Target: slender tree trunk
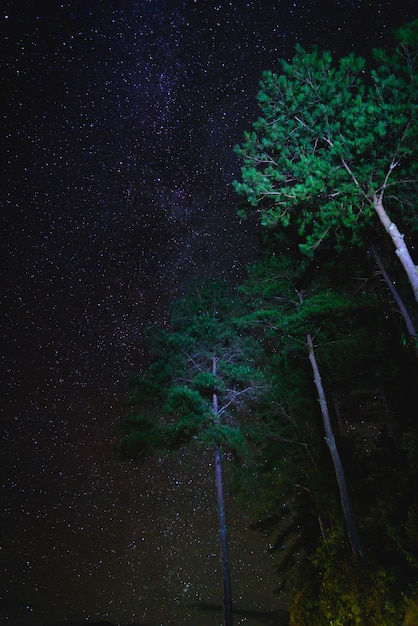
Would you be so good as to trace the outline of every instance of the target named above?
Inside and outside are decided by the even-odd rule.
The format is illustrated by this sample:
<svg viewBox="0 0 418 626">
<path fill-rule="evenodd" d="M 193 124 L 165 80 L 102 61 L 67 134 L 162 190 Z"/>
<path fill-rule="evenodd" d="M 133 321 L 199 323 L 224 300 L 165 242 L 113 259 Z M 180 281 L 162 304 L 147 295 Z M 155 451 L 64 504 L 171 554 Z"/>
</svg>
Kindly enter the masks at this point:
<svg viewBox="0 0 418 626">
<path fill-rule="evenodd" d="M 216 484 L 217 502 L 218 522 L 221 548 L 222 566 L 223 581 L 224 601 L 224 626 L 233 626 L 231 581 L 227 529 L 224 501 L 222 471 L 222 457 L 220 449 L 217 445 L 215 448 L 215 462 Z M 212 406 L 214 415 L 218 417 L 218 399 L 216 390 L 214 390 Z M 213 374 L 216 375 L 216 357 L 214 354 L 213 359 Z"/>
<path fill-rule="evenodd" d="M 415 346 L 416 352 L 418 357 L 417 331 L 416 331 L 410 315 L 401 297 L 389 276 L 374 246 L 371 247 L 373 256 L 379 268 L 379 270 L 395 300 L 400 312 L 403 317 L 409 334 Z"/>
<path fill-rule="evenodd" d="M 376 195 L 373 202 L 373 206 L 382 224 L 392 240 L 398 257 L 403 266 L 413 290 L 417 303 L 418 301 L 418 268 L 414 263 L 407 247 L 404 241 L 404 235 L 400 233 L 395 223 L 391 221 L 383 205 L 381 196 Z"/>
<path fill-rule="evenodd" d="M 343 467 L 336 444 L 330 420 L 328 407 L 318 365 L 316 359 L 311 335 L 307 333 L 307 342 L 309 350 L 309 358 L 314 376 L 314 381 L 317 389 L 323 420 L 327 444 L 330 451 L 336 474 L 340 495 L 341 503 L 345 520 L 350 545 L 353 553 L 356 558 L 361 557 L 362 553 L 359 537 L 353 514 Z"/>
<path fill-rule="evenodd" d="M 215 447 L 215 454 L 216 481 L 217 499 L 217 503 L 219 531 L 221 547 L 223 580 L 224 602 L 224 620 L 225 626 L 233 626 L 232 605 L 232 595 L 228 543 L 226 519 L 224 504 L 223 487 L 222 475 L 221 453 L 218 447 Z"/>
</svg>

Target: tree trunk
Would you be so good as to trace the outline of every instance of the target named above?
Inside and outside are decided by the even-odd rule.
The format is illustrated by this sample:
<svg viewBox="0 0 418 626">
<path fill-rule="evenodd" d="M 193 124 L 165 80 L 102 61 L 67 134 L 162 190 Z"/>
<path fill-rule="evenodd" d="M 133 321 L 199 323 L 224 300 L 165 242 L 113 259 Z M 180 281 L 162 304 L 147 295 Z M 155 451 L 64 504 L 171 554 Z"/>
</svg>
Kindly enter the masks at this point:
<svg viewBox="0 0 418 626">
<path fill-rule="evenodd" d="M 312 338 L 310 334 L 307 334 L 307 342 L 309 350 L 309 358 L 314 376 L 314 380 L 317 390 L 322 414 L 327 445 L 330 451 L 336 474 L 340 494 L 340 498 L 346 525 L 348 537 L 353 554 L 356 558 L 361 557 L 362 553 L 359 537 L 353 514 L 343 467 L 337 448 L 330 420 L 328 407 L 317 362 L 315 356 Z"/>
<path fill-rule="evenodd" d="M 401 297 L 389 276 L 374 246 L 372 246 L 371 249 L 373 256 L 386 283 L 395 300 L 401 314 L 404 319 L 407 330 L 414 345 L 417 356 L 418 356 L 417 332 L 416 331 L 410 315 Z"/>
<path fill-rule="evenodd" d="M 224 595 L 224 622 L 225 626 L 233 626 L 232 607 L 232 597 L 228 543 L 226 519 L 224 504 L 221 457 L 221 453 L 218 447 L 215 447 L 215 454 L 216 481 L 217 499 L 217 503 L 219 530 L 222 560 L 223 587 Z"/>
<path fill-rule="evenodd" d="M 218 522 L 221 548 L 222 566 L 223 581 L 224 603 L 224 626 L 233 626 L 231 581 L 227 529 L 224 501 L 222 471 L 222 457 L 220 449 L 217 445 L 215 448 L 215 462 L 216 484 L 217 502 Z M 212 407 L 216 419 L 218 415 L 218 399 L 216 391 L 214 389 Z M 216 375 L 216 357 L 214 354 L 213 359 L 213 374 Z"/>
<path fill-rule="evenodd" d="M 394 243 L 397 256 L 402 264 L 407 275 L 415 296 L 416 301 L 418 302 L 418 268 L 414 263 L 407 247 L 404 241 L 404 236 L 399 231 L 395 223 L 391 221 L 383 205 L 381 196 L 376 195 L 373 202 L 373 206 L 382 224 Z"/>
</svg>

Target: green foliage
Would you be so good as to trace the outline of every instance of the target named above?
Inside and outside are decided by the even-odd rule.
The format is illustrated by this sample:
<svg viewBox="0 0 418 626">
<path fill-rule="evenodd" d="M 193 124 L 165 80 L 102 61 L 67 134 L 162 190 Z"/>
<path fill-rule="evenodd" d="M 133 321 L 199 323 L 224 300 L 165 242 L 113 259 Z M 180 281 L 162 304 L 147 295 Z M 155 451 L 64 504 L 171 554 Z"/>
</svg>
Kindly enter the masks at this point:
<svg viewBox="0 0 418 626">
<path fill-rule="evenodd" d="M 247 414 L 263 392 L 266 382 L 259 365 L 263 352 L 256 340 L 243 333 L 237 333 L 233 320 L 240 307 L 236 296 L 228 292 L 226 284 L 218 281 L 204 288 L 194 286 L 187 297 L 173 304 L 170 330 L 155 328 L 147 331 L 152 360 L 148 372 L 143 376 L 133 379 L 131 386 L 131 403 L 135 417 L 129 416 L 122 426 L 122 440 L 120 449 L 124 456 L 140 458 L 159 449 L 171 450 L 192 442 L 228 449 L 241 456 L 245 454 L 245 433 L 239 417 Z"/>
<path fill-rule="evenodd" d="M 353 332 L 357 317 L 367 309 L 373 309 L 376 305 L 376 298 L 371 294 L 361 294 L 353 295 L 346 291 L 328 284 L 325 272 L 321 274 L 313 275 L 309 264 L 295 264 L 291 267 L 291 259 L 284 257 L 270 257 L 263 263 L 255 264 L 249 274 L 248 279 L 239 290 L 247 300 L 248 314 L 236 322 L 241 327 L 248 327 L 262 335 L 265 342 L 274 342 L 277 349 L 279 345 L 282 359 L 296 353 L 306 353 L 306 336 L 308 332 L 315 335 L 322 364 L 334 358 L 337 341 L 341 350 L 349 350 L 356 346 L 363 328 L 356 328 L 356 336 Z"/>
<path fill-rule="evenodd" d="M 234 454 L 237 458 L 242 459 L 248 454 L 248 447 L 245 434 L 242 428 L 237 425 L 235 426 L 225 423 L 212 423 L 205 431 L 202 436 L 202 442 L 211 447 L 217 447 L 224 450 L 228 450 Z"/>
<path fill-rule="evenodd" d="M 235 320 L 239 331 L 257 337 L 265 348 L 264 367 L 272 386 L 259 409 L 260 419 L 250 434 L 258 454 L 248 468 L 251 498 L 257 503 L 259 529 L 276 534 L 272 544 L 278 558 L 279 578 L 292 601 L 291 624 L 341 625 L 414 623 L 418 569 L 417 522 L 417 428 L 413 410 L 417 370 L 416 360 L 408 361 L 408 345 L 401 345 L 402 323 L 365 262 L 365 241 L 383 247 L 374 205 L 377 196 L 383 200 L 391 218 L 412 231 L 417 228 L 416 199 L 418 172 L 417 146 L 418 142 L 417 21 L 397 31 L 398 46 L 391 52 L 375 50 L 371 65 L 351 54 L 337 61 L 329 52 L 307 51 L 298 46 L 291 62 L 282 61 L 281 73 L 264 72 L 258 99 L 261 114 L 236 150 L 243 162 L 241 179 L 233 185 L 247 203 L 239 212 L 252 211 L 261 216 L 267 253 L 265 261 L 254 265 L 240 290 L 248 312 Z M 306 365 L 306 333 L 312 334 L 344 467 L 348 467 L 348 481 L 365 554 L 362 564 L 354 562 L 347 545 L 332 467 L 323 438 L 311 373 Z M 339 254 L 331 258 L 331 244 Z M 389 271 L 397 275 L 395 262 Z"/>
<path fill-rule="evenodd" d="M 373 208 L 374 196 L 390 185 L 390 209 L 412 224 L 415 215 L 412 202 L 418 170 L 416 151 L 418 134 L 416 60 L 416 48 L 405 51 L 405 42 L 416 44 L 416 28 L 413 24 L 398 32 L 399 39 L 404 43 L 390 55 L 383 51 L 375 51 L 373 68 L 369 70 L 364 59 L 351 54 L 338 60 L 334 59 L 330 52 L 320 52 L 315 48 L 309 52 L 298 46 L 291 62 L 281 61 L 282 73 L 263 72 L 258 99 L 261 115 L 253 124 L 253 130 L 245 133 L 243 142 L 235 151 L 242 159 L 241 180 L 233 182 L 236 191 L 261 212 L 261 223 L 267 227 L 296 225 L 300 240 L 300 249 L 310 256 L 325 239 L 331 239 L 338 248 L 344 240 L 356 244 L 362 243 L 365 228 L 373 224 L 376 219 Z"/>
<path fill-rule="evenodd" d="M 261 115 L 236 152 L 243 158 L 242 181 L 234 186 L 260 214 L 268 234 L 265 238 L 266 259 L 250 268 L 248 278 L 234 293 L 220 280 L 208 286 L 193 285 L 187 296 L 173 304 L 169 328 L 151 328 L 146 331 L 151 360 L 147 372 L 130 380 L 130 411 L 121 427 L 120 454 L 138 461 L 162 450 L 174 450 L 193 443 L 228 451 L 237 462 L 240 488 L 254 507 L 255 527 L 273 536 L 271 543 L 277 559 L 279 577 L 289 599 L 292 626 L 411 624 L 417 623 L 418 535 L 418 429 L 415 416 L 416 356 L 402 342 L 402 321 L 358 247 L 347 247 L 371 237 L 380 244 L 373 226 L 373 196 L 381 191 L 388 173 L 386 197 L 390 212 L 412 226 L 418 222 L 412 208 L 418 168 L 416 156 L 417 134 L 417 21 L 398 31 L 398 48 L 392 53 L 375 50 L 373 67 L 368 69 L 364 60 L 351 54 L 337 62 L 329 52 L 306 51 L 299 47 L 292 62 L 282 62 L 282 74 L 264 73 L 259 96 Z M 334 472 L 326 444 L 307 355 L 306 333 L 313 336 L 339 448 L 345 466 L 364 551 L 364 562 L 356 563 L 349 551 Z M 339 255 L 323 244 L 331 240 Z"/>
<path fill-rule="evenodd" d="M 389 566 L 382 567 L 372 562 L 357 563 L 350 558 L 345 549 L 341 536 L 334 532 L 315 552 L 305 565 L 305 576 L 293 598 L 290 608 L 290 626 L 320 626 L 327 624 L 342 626 L 361 626 L 365 624 L 373 626 L 398 626 L 402 624 L 411 626 L 416 623 L 417 605 L 416 583 L 405 585 L 401 591 L 397 571 Z"/>
<path fill-rule="evenodd" d="M 342 257 L 331 263 L 296 262 L 290 258 L 271 256 L 253 267 L 240 290 L 247 305 L 248 314 L 236 321 L 240 329 L 249 328 L 262 342 L 266 351 L 265 365 L 271 384 L 270 392 L 260 408 L 261 421 L 252 433 L 259 456 L 249 470 L 256 478 L 252 497 L 257 504 L 259 528 L 265 532 L 274 531 L 273 549 L 277 552 L 279 577 L 288 596 L 293 598 L 291 624 L 399 624 L 405 600 L 418 573 L 417 508 L 413 485 L 417 482 L 417 439 L 406 419 L 411 410 L 401 406 L 395 414 L 406 430 L 400 442 L 401 450 L 394 452 L 394 440 L 386 434 L 390 424 L 381 391 L 383 384 L 392 399 L 399 394 L 400 385 L 404 385 L 405 397 L 411 397 L 416 360 L 398 370 L 404 356 L 399 343 L 393 344 L 393 327 L 387 322 L 392 315 L 371 290 L 358 291 L 352 279 L 343 281 Z M 347 548 L 338 494 L 323 438 L 311 373 L 306 365 L 306 332 L 315 336 L 317 357 L 327 390 L 340 410 L 340 430 L 336 432 L 338 444 L 348 468 L 349 483 L 366 555 L 363 565 L 356 564 Z M 331 416 L 335 424 L 336 416 L 330 401 Z M 348 272 L 351 277 L 353 261 L 351 256 Z M 385 386 L 390 379 L 394 392 Z"/>
<path fill-rule="evenodd" d="M 178 414 L 185 415 L 203 415 L 205 412 L 205 404 L 199 392 L 190 388 L 189 386 L 175 384 L 169 388 L 167 400 L 163 409 L 164 414 L 174 415 Z"/>
<path fill-rule="evenodd" d="M 362 626 L 366 624 L 372 626 L 395 626 L 399 624 L 401 601 L 395 602 L 389 600 L 393 583 L 386 571 L 381 570 L 375 571 L 363 563 L 359 564 L 352 560 L 346 551 L 341 536 L 334 532 L 316 551 L 310 560 L 311 578 L 309 582 L 305 582 L 294 598 L 290 611 L 290 626 L 320 626 L 327 624 L 338 626 Z M 312 584 L 312 580 L 316 580 L 316 584 Z"/>
<path fill-rule="evenodd" d="M 411 48 L 416 50 L 418 47 L 418 19 L 417 19 L 399 28 L 395 32 L 395 37 L 399 44 L 403 46 L 408 46 Z"/>
<path fill-rule="evenodd" d="M 199 372 L 194 376 L 193 380 L 193 384 L 200 394 L 204 397 L 212 398 L 213 392 L 220 393 L 225 393 L 226 389 L 224 380 L 220 376 L 216 375 L 211 372 L 205 371 L 207 372 Z"/>
</svg>

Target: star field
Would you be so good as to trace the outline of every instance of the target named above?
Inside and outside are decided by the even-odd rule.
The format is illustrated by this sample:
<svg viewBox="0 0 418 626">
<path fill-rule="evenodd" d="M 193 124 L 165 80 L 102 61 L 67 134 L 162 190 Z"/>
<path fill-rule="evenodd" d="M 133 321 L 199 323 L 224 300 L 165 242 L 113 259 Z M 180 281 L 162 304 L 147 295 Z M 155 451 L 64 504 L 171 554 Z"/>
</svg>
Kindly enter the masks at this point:
<svg viewBox="0 0 418 626">
<path fill-rule="evenodd" d="M 124 624 L 133 622 L 167 626 L 220 624 L 222 596 L 211 459 L 206 453 L 151 460 L 139 468 L 115 459 L 116 426 L 125 413 L 123 385 L 129 372 L 141 370 L 147 362 L 141 333 L 148 322 L 166 323 L 169 302 L 183 293 L 192 277 L 202 281 L 221 275 L 236 283 L 259 250 L 253 225 L 239 221 L 231 183 L 240 170 L 232 148 L 257 116 L 256 95 L 262 70 L 277 68 L 280 57 L 291 58 L 296 41 L 307 47 L 314 43 L 342 54 L 351 50 L 364 55 L 373 46 L 384 46 L 391 29 L 416 17 L 415 1 L 353 1 L 207 2 L 170 0 L 37 2 L 19 0 L 4 3 L 1 13 L 3 48 L 2 101 L 4 181 L 1 191 L 2 406 L 1 485 L 4 504 L 1 519 L 0 614 L 7 624 L 22 626 L 92 619 Z M 268 612 L 282 607 L 274 595 L 274 574 L 265 539 L 246 530 L 251 515 L 233 500 L 228 505 L 234 601 L 241 610 Z M 236 623 L 253 623 L 243 612 Z"/>
</svg>

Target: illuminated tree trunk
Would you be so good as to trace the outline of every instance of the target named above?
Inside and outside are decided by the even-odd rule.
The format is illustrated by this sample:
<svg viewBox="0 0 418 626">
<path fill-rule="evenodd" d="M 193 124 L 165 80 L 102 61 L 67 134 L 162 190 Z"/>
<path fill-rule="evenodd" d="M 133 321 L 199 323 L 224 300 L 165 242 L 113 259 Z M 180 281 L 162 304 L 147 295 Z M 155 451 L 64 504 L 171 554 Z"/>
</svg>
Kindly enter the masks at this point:
<svg viewBox="0 0 418 626">
<path fill-rule="evenodd" d="M 375 196 L 373 206 L 384 228 L 391 238 L 395 248 L 396 253 L 408 277 L 410 283 L 414 292 L 415 298 L 418 303 L 418 268 L 414 263 L 407 247 L 404 241 L 404 235 L 400 233 L 395 223 L 391 221 L 383 205 L 381 196 Z"/>
<path fill-rule="evenodd" d="M 309 358 L 314 376 L 314 380 L 317 390 L 320 404 L 327 444 L 333 461 L 339 489 L 341 503 L 345 520 L 348 537 L 353 554 L 357 558 L 362 556 L 360 541 L 352 509 L 343 467 L 336 444 L 330 420 L 328 407 L 318 365 L 316 359 L 311 335 L 307 333 L 307 341 L 309 352 Z"/>
<path fill-rule="evenodd" d="M 218 519 L 222 562 L 223 585 L 224 599 L 224 626 L 233 626 L 232 605 L 232 596 L 228 542 L 226 518 L 225 511 L 223 490 L 222 469 L 222 455 L 219 446 L 215 446 L 215 462 L 216 482 L 217 504 Z M 212 406 L 215 419 L 218 419 L 218 398 L 216 389 L 213 390 Z M 213 359 L 213 373 L 216 377 L 216 357 L 214 354 Z"/>
<path fill-rule="evenodd" d="M 215 454 L 216 481 L 217 499 L 217 505 L 219 529 L 221 547 L 224 601 L 224 620 L 225 626 L 232 626 L 233 622 L 232 611 L 232 598 L 229 557 L 226 518 L 224 504 L 222 474 L 221 457 L 221 453 L 218 447 L 215 447 Z"/>
</svg>

